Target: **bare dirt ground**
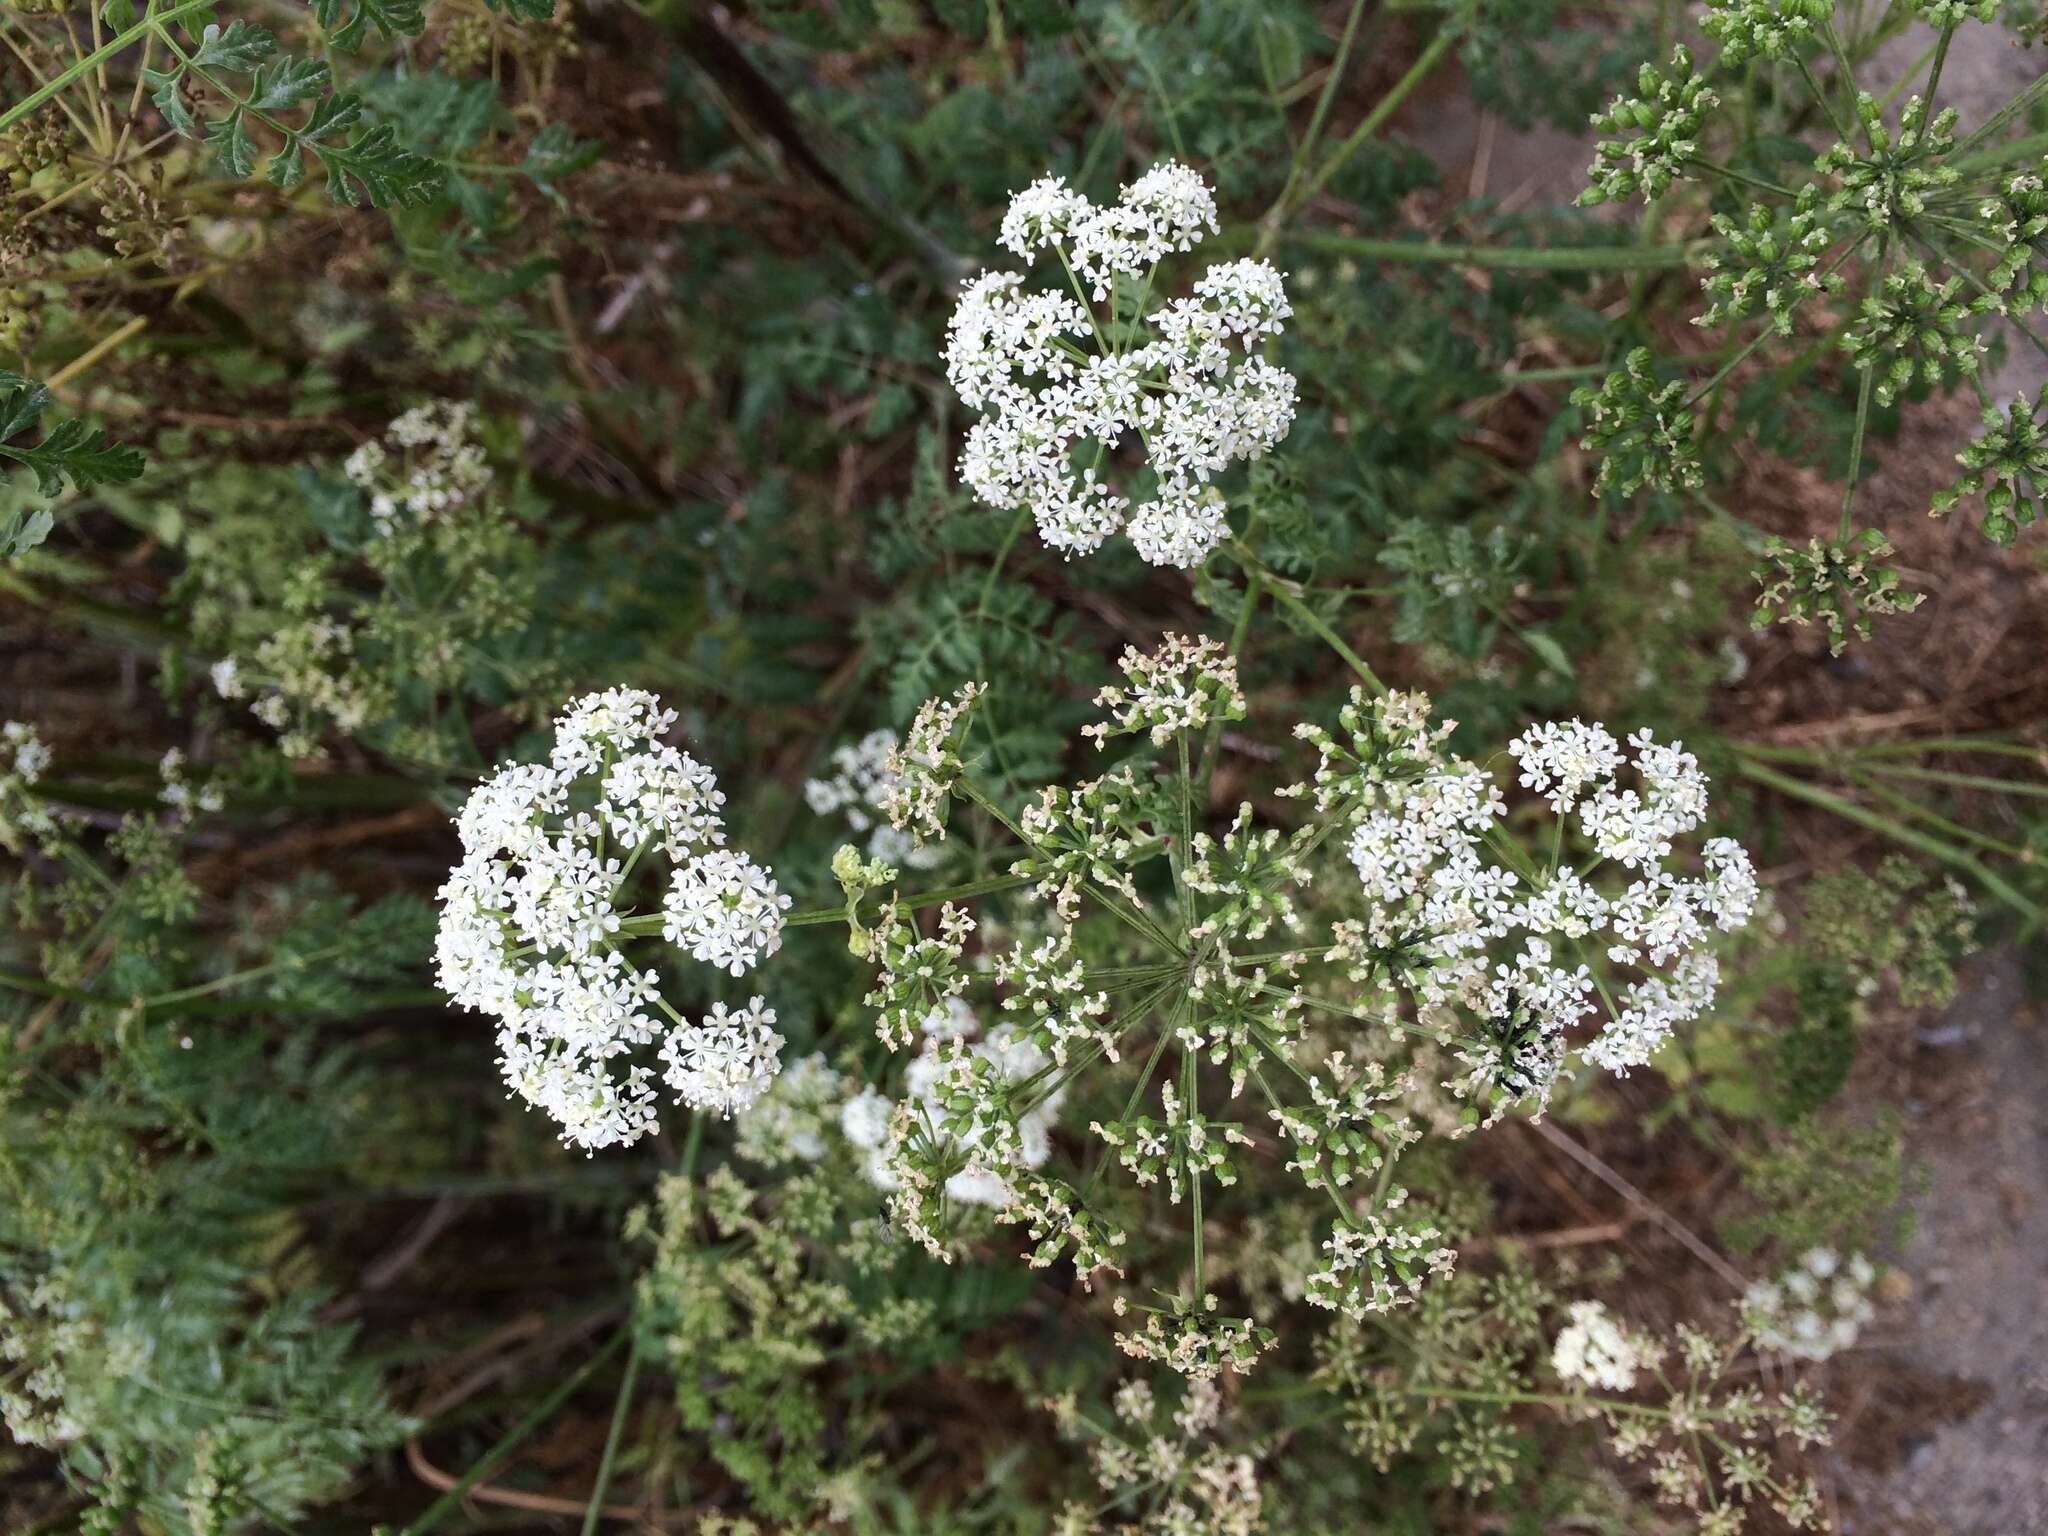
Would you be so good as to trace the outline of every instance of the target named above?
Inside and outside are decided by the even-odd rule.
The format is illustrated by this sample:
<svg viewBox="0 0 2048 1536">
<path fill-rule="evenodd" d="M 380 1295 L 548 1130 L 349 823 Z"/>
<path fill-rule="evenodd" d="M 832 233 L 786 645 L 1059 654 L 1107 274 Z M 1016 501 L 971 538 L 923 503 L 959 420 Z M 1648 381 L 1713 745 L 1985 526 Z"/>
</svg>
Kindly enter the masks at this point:
<svg viewBox="0 0 2048 1536">
<path fill-rule="evenodd" d="M 1889 1470 L 1844 1469 L 1844 1492 L 1857 1509 L 1842 1520 L 1847 1536 L 2033 1536 L 2048 1531 L 2048 1114 L 2048 1013 L 2025 997 L 2018 956 L 2010 950 L 1984 958 L 1951 1009 L 1916 1028 L 1904 1105 L 1928 1187 L 1916 1202 L 1919 1230 L 1894 1258 L 1912 1286 L 1884 1315 L 1877 1351 L 1918 1380 L 1970 1384 L 1923 1424 L 1902 1426 Z"/>
<path fill-rule="evenodd" d="M 1858 1447 L 1838 1467 L 1839 1520 L 1845 1536 L 2048 1536 L 2048 1013 L 2026 997 L 2019 952 L 2010 948 L 1981 958 L 1949 1011 L 1913 1025 L 1913 1040 L 1859 1091 L 1882 1096 L 1906 1113 L 1925 1190 L 1915 1200 L 1919 1229 L 1903 1249 L 1873 1255 L 1897 1265 L 1893 1295 L 1844 1407 L 1843 1440 Z M 1935 526 L 1922 517 L 1927 491 L 1953 474 L 1947 458 L 1971 429 L 1974 406 L 1936 403 L 1885 446 L 1871 487 L 1872 521 L 1893 531 L 1902 555 L 1935 590 L 1918 615 L 1892 620 L 1891 641 L 1926 664 L 1908 675 L 1856 675 L 1853 667 L 1812 669 L 1814 684 L 1843 712 L 1928 712 L 1976 695 L 1985 666 L 2038 670 L 2039 655 L 2022 655 L 2044 616 L 2039 568 L 1987 568 L 1962 520 Z M 1446 190 L 1520 209 L 1564 206 L 1579 193 L 1594 141 L 1548 128 L 1521 133 L 1472 110 L 1454 82 L 1411 103 L 1400 127 L 1443 168 Z M 2048 52 L 2015 48 L 2001 28 L 1968 26 L 1954 38 L 1938 101 L 1959 108 L 1964 133 L 2048 67 Z M 2020 341 L 1986 371 L 1988 391 L 1999 401 L 2048 386 L 2048 359 Z M 1921 58 L 1934 36 L 1924 28 L 1903 35 L 1881 53 L 1870 76 L 1882 86 Z M 1797 717 L 1822 700 L 1809 687 L 1791 686 L 1784 713 Z M 1954 650 L 1982 645 L 1981 660 L 1957 675 Z M 1781 709 L 1758 697 L 1759 718 L 1770 721 Z"/>
</svg>

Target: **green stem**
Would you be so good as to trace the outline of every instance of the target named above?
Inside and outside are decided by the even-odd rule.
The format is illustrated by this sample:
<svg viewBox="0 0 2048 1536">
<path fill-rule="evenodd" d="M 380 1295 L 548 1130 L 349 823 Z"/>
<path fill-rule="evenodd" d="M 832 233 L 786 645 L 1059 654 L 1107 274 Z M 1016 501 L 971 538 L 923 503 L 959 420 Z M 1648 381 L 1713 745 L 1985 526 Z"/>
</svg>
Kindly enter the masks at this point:
<svg viewBox="0 0 2048 1536">
<path fill-rule="evenodd" d="M 136 997 L 124 997 L 65 986 L 18 972 L 0 969 L 0 988 L 74 1003 L 118 1009 L 136 1007 L 159 1017 L 228 1017 L 262 1012 L 279 1006 L 274 998 L 261 997 L 165 1004 Z M 433 1006 L 447 1002 L 446 994 L 435 988 L 412 988 L 364 997 L 353 1011 L 367 1014 L 397 1009 Z"/>
<path fill-rule="evenodd" d="M 630 1410 L 642 1360 L 642 1344 L 637 1330 L 631 1330 L 633 1340 L 593 1488 L 581 1528 L 581 1536 L 592 1536 L 597 1531 L 612 1478 L 616 1456 Z M 693 1117 L 693 1132 L 702 1117 Z"/>
<path fill-rule="evenodd" d="M 1792 199 L 1795 195 L 1791 189 L 1771 181 L 1695 155 L 1687 159 L 1685 163 L 1694 168 L 1787 200 Z"/>
<path fill-rule="evenodd" d="M 2031 931 L 2048 919 L 2042 908 L 1984 865 L 1978 857 L 1837 794 L 1771 768 L 1738 750 L 1737 769 L 1744 777 L 1825 810 L 1967 873 L 2022 917 Z"/>
<path fill-rule="evenodd" d="M 1284 185 L 1274 204 L 1276 209 L 1288 206 L 1293 190 L 1308 159 L 1317 144 L 1347 67 L 1364 7 L 1364 0 L 1353 0 L 1347 16 L 1338 49 L 1301 141 L 1295 150 Z"/>
<path fill-rule="evenodd" d="M 1941 784 L 1951 787 L 2027 796 L 2048 797 L 2048 785 L 1998 778 L 1986 775 L 1968 774 L 1873 761 L 1862 771 L 1887 776 Z"/>
<path fill-rule="evenodd" d="M 1969 158 L 1973 150 L 2013 119 L 2026 113 L 2048 88 L 2048 73 L 2037 78 L 1962 140 L 1949 157 L 1949 163 L 1959 169 L 1971 168 L 1974 162 Z"/>
<path fill-rule="evenodd" d="M 154 14 L 155 0 L 151 0 L 143 18 L 64 70 L 0 115 L 0 132 L 22 120 L 73 83 L 135 43 L 154 33 L 169 39 L 161 30 L 186 15 L 215 9 L 216 0 L 188 0 L 161 15 Z"/>
<path fill-rule="evenodd" d="M 1031 508 L 1027 505 L 1019 509 L 987 573 L 980 591 L 974 616 L 978 620 L 984 616 L 998 580 L 1015 545 L 1032 518 Z"/>
<path fill-rule="evenodd" d="M 1955 30 L 1955 23 L 1944 27 L 1935 46 L 1929 81 L 1924 94 L 1925 109 L 1930 122 L 1934 116 L 1938 89 L 1949 49 Z"/>
<path fill-rule="evenodd" d="M 1278 224 L 1294 207 L 1312 200 L 1335 173 L 1368 141 L 1372 138 L 1407 98 L 1438 65 L 1457 40 L 1456 30 L 1446 29 L 1437 34 L 1405 73 L 1309 179 L 1289 206 L 1277 205 L 1267 219 L 1267 235 L 1262 237 L 1262 245 L 1269 245 Z"/>
<path fill-rule="evenodd" d="M 1249 572 L 1258 575 L 1280 604 L 1331 648 L 1375 694 L 1384 695 L 1389 691 L 1366 662 L 1318 615 L 1297 594 L 1297 585 L 1280 577 L 1235 544 L 1228 546 Z"/>
</svg>

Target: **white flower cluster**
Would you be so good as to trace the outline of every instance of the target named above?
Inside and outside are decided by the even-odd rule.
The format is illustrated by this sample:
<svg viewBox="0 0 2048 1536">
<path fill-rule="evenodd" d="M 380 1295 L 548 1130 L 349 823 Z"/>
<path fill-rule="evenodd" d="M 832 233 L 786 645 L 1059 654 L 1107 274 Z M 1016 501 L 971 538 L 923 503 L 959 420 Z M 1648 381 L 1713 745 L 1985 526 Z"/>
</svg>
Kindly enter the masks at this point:
<svg viewBox="0 0 2048 1536">
<path fill-rule="evenodd" d="M 32 724 L 9 720 L 0 725 L 0 845 L 18 852 L 24 839 L 41 840 L 55 831 L 55 818 L 28 792 L 41 779 L 51 760 L 51 752 Z"/>
<path fill-rule="evenodd" d="M 1645 1363 L 1639 1345 L 1613 1318 L 1601 1302 L 1586 1300 L 1570 1304 L 1570 1322 L 1558 1333 L 1552 1353 L 1552 1365 L 1558 1376 L 1569 1384 L 1626 1393 L 1634 1386 L 1639 1368 Z"/>
<path fill-rule="evenodd" d="M 235 701 L 254 695 L 249 711 L 281 735 L 279 746 L 287 757 L 313 760 L 325 755 L 320 739 L 328 727 L 348 734 L 361 730 L 386 709 L 386 697 L 355 660 L 355 633 L 348 624 L 326 613 L 301 611 L 300 605 L 288 602 L 291 616 L 275 626 L 256 647 L 247 672 L 236 658 L 226 656 L 208 669 L 212 685 L 222 700 Z"/>
<path fill-rule="evenodd" d="M 1873 1264 L 1860 1252 L 1844 1259 L 1830 1248 L 1816 1246 L 1774 1281 L 1757 1282 L 1748 1288 L 1741 1302 L 1744 1320 L 1760 1347 L 1810 1361 L 1823 1361 L 1853 1346 L 1876 1312 L 1869 1295 L 1877 1274 Z"/>
<path fill-rule="evenodd" d="M 894 1191 L 903 1186 L 905 1156 L 959 1165 L 945 1178 L 944 1192 L 953 1203 L 1003 1209 L 1014 1200 L 1009 1174 L 1042 1166 L 1051 1152 L 1050 1134 L 1065 1094 L 1053 1091 L 1013 1120 L 994 1108 L 977 1106 L 960 1116 L 958 1105 L 972 1101 L 988 1087 L 1022 1083 L 1042 1075 L 1051 1058 L 1017 1025 L 1002 1022 L 975 1041 L 979 1020 L 965 1001 L 956 996 L 933 1008 L 921 1022 L 927 1045 L 907 1067 L 904 1100 L 893 1101 L 869 1086 L 844 1104 L 839 1124 L 848 1141 L 866 1153 L 866 1175 L 880 1189 Z"/>
<path fill-rule="evenodd" d="M 1323 1247 L 1329 1258 L 1326 1267 L 1307 1276 L 1305 1298 L 1312 1304 L 1340 1311 L 1355 1322 L 1413 1301 L 1428 1277 L 1449 1275 L 1455 1265 L 1456 1251 L 1442 1244 L 1442 1232 L 1424 1220 L 1400 1214 L 1408 1192 L 1396 1187 L 1364 1215 L 1339 1220 Z"/>
<path fill-rule="evenodd" d="M 632 1143 L 656 1124 L 653 1071 L 630 1055 L 658 1041 L 663 1080 L 682 1103 L 725 1114 L 750 1106 L 774 1078 L 781 1046 L 773 1011 L 759 998 L 690 1023 L 661 996 L 659 974 L 628 959 L 623 946 L 658 933 L 693 957 L 739 975 L 779 947 L 788 900 L 761 867 L 724 846 L 723 799 L 710 769 L 662 741 L 677 719 L 651 693 L 618 688 L 584 697 L 559 717 L 549 762 L 506 766 L 475 788 L 456 823 L 465 854 L 440 892 L 443 910 L 437 945 L 438 978 L 457 1003 L 496 1017 L 502 1070 L 513 1091 L 562 1123 L 564 1141 L 587 1149 Z M 631 877 L 650 852 L 666 861 L 668 885 L 661 912 L 642 916 L 620 908 Z"/>
<path fill-rule="evenodd" d="M 953 786 L 963 769 L 960 752 L 975 703 L 986 690 L 986 684 L 968 682 L 950 699 L 931 699 L 921 706 L 901 747 L 893 749 L 886 755 L 881 800 L 892 830 L 908 831 L 917 843 L 945 837 L 944 823 Z"/>
<path fill-rule="evenodd" d="M 1046 543 L 1070 557 L 1091 552 L 1122 530 L 1147 562 L 1186 568 L 1198 566 L 1229 533 L 1224 502 L 1211 480 L 1234 462 L 1259 458 L 1286 435 L 1295 411 L 1295 379 L 1254 353 L 1262 337 L 1278 333 L 1291 312 L 1280 274 L 1263 260 L 1243 259 L 1211 266 L 1186 295 L 1145 309 L 1154 292 L 1156 263 L 1217 229 L 1213 198 L 1197 173 L 1168 161 L 1124 188 L 1117 204 L 1100 208 L 1052 176 L 1016 194 L 1002 225 L 1002 244 L 1027 262 L 1047 248 L 1056 253 L 1074 291 L 1030 291 L 1017 273 L 985 272 L 966 287 L 948 324 L 947 376 L 967 405 L 985 413 L 968 434 L 959 468 L 963 478 L 991 507 L 1030 510 Z M 1136 507 L 1107 466 L 1129 433 L 1138 437 L 1149 476 Z M 1137 315 L 1105 318 L 1096 313 L 1120 280 L 1133 284 Z"/>
<path fill-rule="evenodd" d="M 0 1422 L 18 1444 L 55 1448 L 85 1433 L 77 1403 L 90 1400 L 90 1385 L 105 1376 L 112 1352 L 100 1350 L 97 1362 L 92 1358 L 98 1330 L 62 1279 L 42 1275 L 19 1289 L 14 1303 L 0 1299 L 0 1359 L 13 1367 L 0 1375 Z"/>
<path fill-rule="evenodd" d="M 1108 1502 L 1092 1509 L 1079 1501 L 1063 1510 L 1051 1530 L 1078 1536 L 1252 1536 L 1267 1529 L 1256 1457 L 1215 1442 L 1224 1416 L 1224 1397 L 1212 1379 L 1189 1380 L 1177 1403 L 1158 1396 L 1144 1377 L 1125 1382 L 1112 1397 L 1114 1418 L 1108 1422 L 1084 1414 L 1071 1393 L 1048 1403 L 1064 1438 L 1089 1439 L 1088 1456 L 1097 1485 Z M 1104 1507 L 1120 1511 L 1113 1521 L 1102 1518 Z"/>
<path fill-rule="evenodd" d="M 907 832 L 888 825 L 889 802 L 899 777 L 890 768 L 891 757 L 900 749 L 896 732 L 882 727 L 832 752 L 830 775 L 807 779 L 803 789 L 810 811 L 819 816 L 841 815 L 851 832 L 865 835 L 867 856 L 896 868 L 931 869 L 946 859 L 943 847 L 919 842 Z"/>
<path fill-rule="evenodd" d="M 471 499 L 489 485 L 492 475 L 481 446 L 471 439 L 475 408 L 468 402 L 434 401 L 410 409 L 389 423 L 385 438 L 364 443 L 344 462 L 344 475 L 367 494 L 370 513 L 380 535 L 389 536 L 409 526 L 417 526 Z"/>
<path fill-rule="evenodd" d="M 198 813 L 215 813 L 223 808 L 225 801 L 223 791 L 208 778 L 194 783 L 185 752 L 173 746 L 166 751 L 159 763 L 160 789 L 157 797 L 178 819 L 187 819 Z"/>
<path fill-rule="evenodd" d="M 736 1149 L 740 1155 L 770 1168 L 796 1162 L 817 1163 L 826 1157 L 845 1096 L 846 1078 L 820 1053 L 795 1060 L 780 1072 L 766 1091 L 747 1111 L 737 1117 Z"/>
<path fill-rule="evenodd" d="M 1128 646 L 1119 663 L 1128 686 L 1108 685 L 1100 690 L 1095 703 L 1114 712 L 1111 721 L 1084 726 L 1083 733 L 1102 747 L 1111 735 L 1146 732 L 1155 747 L 1165 745 L 1173 736 L 1222 720 L 1243 718 L 1246 703 L 1239 685 L 1235 661 L 1219 641 L 1168 634 L 1158 652 L 1147 653 Z"/>
<path fill-rule="evenodd" d="M 1711 928 L 1730 931 L 1746 923 L 1759 894 L 1747 854 L 1729 838 L 1706 840 L 1696 879 L 1669 870 L 1676 838 L 1697 828 L 1707 811 L 1707 784 L 1692 755 L 1639 731 L 1623 746 L 1604 727 L 1575 721 L 1534 727 L 1508 745 L 1525 785 L 1543 795 L 1562 822 L 1574 813 L 1590 857 L 1577 867 L 1558 859 L 1547 873 L 1510 848 L 1511 868 L 1489 855 L 1507 846 L 1497 827 L 1506 805 L 1490 774 L 1475 764 L 1444 755 L 1412 697 L 1354 703 L 1352 763 L 1336 761 L 1329 746 L 1311 794 L 1357 806 L 1348 850 L 1368 895 L 1370 918 L 1344 945 L 1360 976 L 1378 967 L 1411 989 L 1425 1008 L 1453 1008 L 1480 1022 L 1490 1047 L 1474 1068 L 1514 1098 L 1547 1096 L 1568 1032 L 1588 1017 L 1602 1015 L 1598 1034 L 1582 1048 L 1586 1059 L 1618 1075 L 1649 1061 L 1676 1025 L 1711 1006 L 1718 984 L 1718 964 L 1705 946 Z M 1610 965 L 1640 971 L 1601 1009 L 1590 962 L 1598 949 Z M 1627 884 L 1592 879 L 1603 866 L 1629 871 Z M 1374 760 L 1402 765 L 1399 773 L 1368 772 Z"/>
</svg>

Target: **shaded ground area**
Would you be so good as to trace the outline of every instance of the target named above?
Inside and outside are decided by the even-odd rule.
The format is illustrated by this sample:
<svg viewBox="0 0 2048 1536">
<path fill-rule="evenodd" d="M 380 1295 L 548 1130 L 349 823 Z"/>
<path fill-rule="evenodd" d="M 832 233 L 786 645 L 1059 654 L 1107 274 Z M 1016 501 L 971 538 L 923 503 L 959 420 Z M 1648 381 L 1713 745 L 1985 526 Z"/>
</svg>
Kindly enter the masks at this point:
<svg viewBox="0 0 2048 1536">
<path fill-rule="evenodd" d="M 2048 1531 L 2048 1114 L 2048 1017 L 2025 994 L 2018 955 L 2008 950 L 1979 963 L 1953 1007 L 1915 1029 L 1904 1109 L 1914 1125 L 1914 1151 L 1929 1183 L 1916 1204 L 1920 1227 L 1897 1259 L 1912 1285 L 1885 1314 L 1877 1352 L 1881 1366 L 1898 1366 L 1921 1387 L 1921 1401 L 1886 1404 L 1882 1387 L 1847 1404 L 1844 1429 L 1850 1435 L 1871 1430 L 1869 1415 L 1896 1417 L 1896 1465 L 1883 1472 L 1847 1467 L 1843 1487 L 1857 1508 L 1844 1514 L 1843 1529 L 1854 1536 L 2027 1536 Z M 1926 1409 L 1919 1423 L 1894 1411 Z"/>
</svg>

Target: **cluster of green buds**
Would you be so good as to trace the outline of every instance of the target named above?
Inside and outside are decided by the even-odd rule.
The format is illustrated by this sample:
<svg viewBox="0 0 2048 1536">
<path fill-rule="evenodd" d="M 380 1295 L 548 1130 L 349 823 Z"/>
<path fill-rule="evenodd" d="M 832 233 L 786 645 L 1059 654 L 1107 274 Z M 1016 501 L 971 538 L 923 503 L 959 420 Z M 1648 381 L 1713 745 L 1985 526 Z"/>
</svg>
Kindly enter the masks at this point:
<svg viewBox="0 0 2048 1536">
<path fill-rule="evenodd" d="M 1909 0 L 1910 7 L 1920 18 L 1931 26 L 1944 29 L 1956 27 L 1968 19 L 1986 23 L 1996 21 L 2001 0 Z"/>
<path fill-rule="evenodd" d="M 1986 429 L 1957 456 L 1965 472 L 1952 486 L 1935 494 L 1932 510 L 1937 517 L 1951 514 L 1962 497 L 1983 495 L 1986 510 L 1981 529 L 1987 539 L 2004 548 L 2016 541 L 2020 528 L 2042 518 L 2043 485 L 2048 485 L 2048 436 L 2027 396 L 2021 393 L 2002 414 L 1993 406 L 1985 410 Z"/>
<path fill-rule="evenodd" d="M 1738 64 L 1756 56 L 1774 60 L 1786 57 L 1816 37 L 1820 28 L 1828 24 L 1833 14 L 1833 0 L 1710 0 L 1700 23 L 1704 32 L 1720 44 L 1723 63 Z"/>
<path fill-rule="evenodd" d="M 1709 251 L 1700 260 L 1707 273 L 1701 286 L 1710 303 L 1694 324 L 1706 328 L 1760 314 L 1767 315 L 1774 331 L 1782 337 L 1792 334 L 1794 314 L 1815 294 L 1839 295 L 1846 285 L 1837 264 L 1823 269 L 1822 258 L 1834 241 L 1816 214 L 1817 194 L 1805 188 L 1790 220 L 1781 224 L 1769 204 L 1750 204 L 1740 220 L 1726 214 L 1714 214 L 1710 223 L 1726 249 Z"/>
<path fill-rule="evenodd" d="M 1875 370 L 1875 396 L 1880 405 L 1891 405 L 1899 392 L 1917 382 L 1930 387 L 1951 384 L 1978 372 L 1984 347 L 1982 339 L 1965 325 L 1972 318 L 1973 305 L 1957 296 L 1964 280 L 1955 274 L 1938 284 L 1921 263 L 1909 260 L 1885 276 L 1878 292 L 1863 298 L 1857 322 L 1843 337 L 1843 346 L 1859 368 Z"/>
<path fill-rule="evenodd" d="M 10 192 L 25 192 L 39 173 L 62 161 L 67 150 L 68 127 L 61 114 L 45 108 L 0 134 L 0 185 Z"/>
<path fill-rule="evenodd" d="M 1994 193 L 1979 201 L 1978 217 L 2002 251 L 1986 279 L 1987 288 L 1998 295 L 2003 309 L 2014 313 L 2048 306 L 2048 272 L 2035 264 L 2048 248 L 2048 173 L 2048 159 L 2032 168 L 2008 177 Z"/>
<path fill-rule="evenodd" d="M 1868 641 L 1873 616 L 1910 612 L 1918 606 L 1923 594 L 1902 592 L 1900 572 L 1879 562 L 1894 552 L 1891 543 L 1878 531 L 1866 529 L 1834 544 L 1814 538 L 1804 547 L 1774 537 L 1768 541 L 1756 578 L 1762 586 L 1752 624 L 1760 630 L 1777 619 L 1802 625 L 1819 620 L 1828 630 L 1830 655 L 1839 655 L 1845 649 L 1849 631 Z"/>
<path fill-rule="evenodd" d="M 1896 131 L 1885 124 L 1882 104 L 1867 92 L 1859 94 L 1855 106 L 1866 148 L 1860 153 L 1848 143 L 1839 141 L 1816 158 L 1815 172 L 1835 181 L 1823 204 L 1830 211 L 1852 215 L 1874 233 L 1898 232 L 1929 213 L 1931 205 L 1960 182 L 1962 173 L 1942 159 L 1956 148 L 1956 108 L 1943 109 L 1929 121 L 1927 100 L 1915 94 L 1902 109 Z"/>
<path fill-rule="evenodd" d="M 1686 176 L 1689 163 L 1697 156 L 1702 122 L 1719 100 L 1696 70 L 1690 50 L 1682 44 L 1674 48 L 1668 73 L 1647 62 L 1639 69 L 1636 97 L 1617 97 L 1604 112 L 1594 114 L 1590 123 L 1603 136 L 1588 172 L 1589 185 L 1577 200 L 1581 207 L 1622 200 L 1637 192 L 1654 199 Z"/>
<path fill-rule="evenodd" d="M 1407 1302 L 1453 1255 L 1389 1184 L 1400 1154 L 1419 1138 L 1406 1076 L 1336 1049 L 1310 1010 L 1352 1011 L 1309 990 L 1349 992 L 1350 949 L 1306 936 L 1310 871 L 1340 863 L 1345 816 L 1368 784 L 1405 783 L 1434 771 L 1427 707 L 1376 710 L 1354 697 L 1336 732 L 1311 728 L 1308 739 L 1327 747 L 1317 777 L 1296 794 L 1328 807 L 1292 830 L 1261 824 L 1250 805 L 1212 829 L 1197 753 L 1246 707 L 1232 659 L 1217 642 L 1168 637 L 1160 650 L 1124 656 L 1121 680 L 1097 696 L 1108 718 L 1083 732 L 1098 750 L 1131 749 L 1103 774 L 1072 786 L 1049 786 L 1015 815 L 977 780 L 967 745 L 976 690 L 927 705 L 896 764 L 895 815 L 904 829 L 939 836 L 949 800 L 971 801 L 1022 845 L 1006 883 L 1031 885 L 1045 905 L 1018 929 L 981 929 L 963 906 L 945 905 L 929 932 L 892 898 L 858 939 L 881 971 L 867 1000 L 892 1051 L 922 1043 L 899 1098 L 874 1100 L 876 1165 L 894 1229 L 947 1258 L 973 1205 L 1026 1232 L 1034 1266 L 1071 1254 L 1082 1273 L 1120 1269 L 1131 1202 L 1155 1192 L 1188 1216 L 1192 1285 L 1157 1306 L 1118 1305 L 1145 1317 L 1118 1339 L 1125 1351 L 1201 1377 L 1248 1366 L 1273 1338 L 1254 1319 L 1223 1316 L 1203 1280 L 1203 1194 L 1236 1184 L 1260 1149 L 1333 1208 L 1328 1264 L 1309 1299 L 1359 1315 Z M 1094 1171 L 1078 1186 L 1053 1175 L 1052 1112 L 1071 1098 L 1094 1101 L 1086 1127 L 1102 1151 Z M 841 876 L 851 904 L 873 891 L 873 871 L 848 858 Z M 955 1020 L 999 1017 L 977 1044 L 951 1032 Z M 1116 1170 L 1124 1193 L 1096 1190 Z"/>
<path fill-rule="evenodd" d="M 1628 355 L 1622 368 L 1610 373 L 1597 387 L 1581 386 L 1571 397 L 1572 403 L 1588 413 L 1582 445 L 1600 459 L 1596 482 L 1599 489 L 1629 496 L 1646 486 L 1665 491 L 1701 486 L 1704 478 L 1683 380 L 1660 381 L 1649 349 L 1638 347 Z"/>
</svg>

